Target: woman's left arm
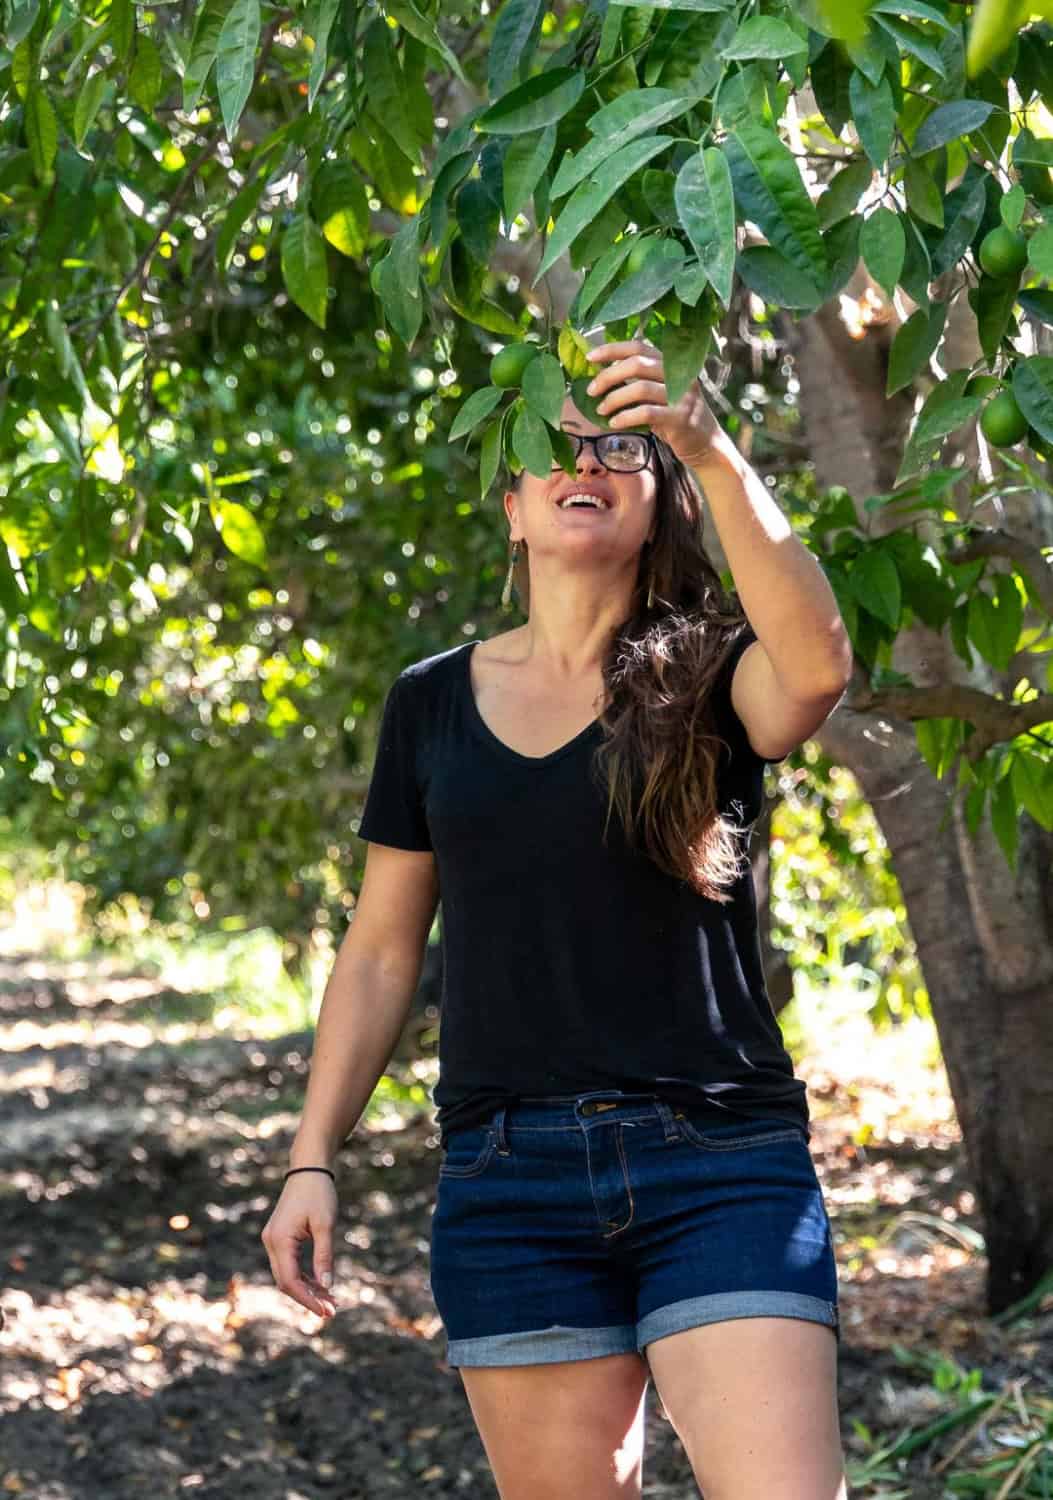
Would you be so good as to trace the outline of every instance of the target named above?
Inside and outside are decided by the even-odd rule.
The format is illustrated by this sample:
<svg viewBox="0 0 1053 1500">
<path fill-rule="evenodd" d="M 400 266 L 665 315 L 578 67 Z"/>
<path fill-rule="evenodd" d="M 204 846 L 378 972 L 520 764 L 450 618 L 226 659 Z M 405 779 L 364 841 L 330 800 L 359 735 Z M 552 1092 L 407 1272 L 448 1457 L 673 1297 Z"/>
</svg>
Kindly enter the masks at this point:
<svg viewBox="0 0 1053 1500">
<path fill-rule="evenodd" d="M 697 380 L 672 408 L 667 404 L 661 353 L 643 339 L 601 345 L 589 351 L 589 359 L 604 366 L 589 387 L 612 430 L 649 426 L 696 475 L 710 509 L 741 603 L 759 639 L 740 658 L 732 684 L 732 702 L 760 754 L 778 754 L 785 744 L 797 745 L 824 721 L 850 681 L 853 659 L 851 644 L 832 589 L 817 559 L 796 536 L 770 491 L 713 416 Z"/>
</svg>

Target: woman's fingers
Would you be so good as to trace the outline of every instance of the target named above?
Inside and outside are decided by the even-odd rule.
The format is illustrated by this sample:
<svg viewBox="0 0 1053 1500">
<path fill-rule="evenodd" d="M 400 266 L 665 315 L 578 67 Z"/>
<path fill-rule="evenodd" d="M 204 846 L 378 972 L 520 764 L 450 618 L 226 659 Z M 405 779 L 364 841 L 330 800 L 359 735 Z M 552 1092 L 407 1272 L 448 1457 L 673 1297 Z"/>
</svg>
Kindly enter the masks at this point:
<svg viewBox="0 0 1053 1500">
<path fill-rule="evenodd" d="M 261 1234 L 275 1283 L 281 1291 L 309 1310 L 323 1317 L 330 1316 L 335 1312 L 335 1299 L 320 1278 L 327 1273 L 331 1275 L 334 1214 L 326 1206 L 286 1204 L 284 1209 L 280 1203 Z M 306 1239 L 314 1241 L 313 1272 L 301 1272 L 299 1260 L 300 1248 Z"/>
<path fill-rule="evenodd" d="M 666 404 L 666 388 L 663 382 L 649 379 L 639 379 L 613 389 L 598 405 L 597 410 L 603 414 L 613 413 L 633 403 Z"/>
</svg>

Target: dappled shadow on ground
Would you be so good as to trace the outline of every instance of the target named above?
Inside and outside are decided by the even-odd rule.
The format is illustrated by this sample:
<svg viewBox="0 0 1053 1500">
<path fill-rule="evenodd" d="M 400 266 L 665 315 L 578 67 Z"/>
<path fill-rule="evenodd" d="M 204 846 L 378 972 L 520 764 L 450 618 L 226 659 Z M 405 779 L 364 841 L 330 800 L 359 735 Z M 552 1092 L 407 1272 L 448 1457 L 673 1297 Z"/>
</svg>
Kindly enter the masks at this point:
<svg viewBox="0 0 1053 1500">
<path fill-rule="evenodd" d="M 125 1500 L 143 1494 L 279 1500 L 452 1493 L 497 1496 L 459 1377 L 443 1360 L 444 1339 L 428 1283 L 429 1230 L 439 1162 L 431 1115 L 359 1125 L 340 1158 L 341 1224 L 336 1246 L 338 1316 L 325 1323 L 276 1291 L 259 1235 L 277 1196 L 302 1098 L 312 1040 L 308 1033 L 265 1041 L 208 1034 L 205 996 L 179 997 L 153 979 L 9 958 L 0 964 L 0 1310 L 0 1492 L 48 1500 Z M 979 1227 L 941 1071 L 920 1066 L 909 1041 L 846 1034 L 825 1055 L 821 1044 L 798 1068 L 808 1082 L 813 1121 L 812 1150 L 836 1234 L 844 1340 L 838 1360 L 846 1453 L 860 1452 L 859 1424 L 874 1432 L 929 1421 L 942 1399 L 912 1353 L 939 1350 L 996 1383 L 1022 1373 L 1048 1386 L 1053 1355 L 1053 1316 L 1003 1330 L 984 1317 Z M 688 1497 L 697 1493 L 683 1452 L 650 1387 L 644 1495 Z M 155 1039 L 159 1016 L 185 1029 L 178 1041 Z M 924 1467 L 914 1467 L 911 1494 L 928 1493 Z"/>
</svg>

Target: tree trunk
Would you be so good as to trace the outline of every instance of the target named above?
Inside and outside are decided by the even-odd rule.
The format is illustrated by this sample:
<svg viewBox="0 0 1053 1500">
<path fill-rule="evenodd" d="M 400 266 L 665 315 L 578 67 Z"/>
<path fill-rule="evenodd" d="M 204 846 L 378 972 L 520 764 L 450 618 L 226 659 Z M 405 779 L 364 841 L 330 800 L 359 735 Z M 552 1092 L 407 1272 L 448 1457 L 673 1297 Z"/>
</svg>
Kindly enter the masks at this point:
<svg viewBox="0 0 1053 1500">
<path fill-rule="evenodd" d="M 985 816 L 975 841 L 969 834 L 951 781 L 937 782 L 920 754 L 911 725 L 877 714 L 852 712 L 850 694 L 815 737 L 825 751 L 853 771 L 881 826 L 900 883 L 930 1000 L 984 1228 L 988 1261 L 987 1310 L 996 1314 L 1028 1293 L 1053 1264 L 1053 836 L 1023 815 L 1017 873 L 1010 871 Z M 870 328 L 861 349 L 835 314 L 787 324 L 819 487 L 843 483 L 860 505 L 870 493 L 891 488 L 912 403 L 883 398 L 890 325 Z M 922 685 L 951 680 L 1008 692 L 1016 674 L 1003 681 L 980 659 L 970 672 L 944 637 L 915 622 L 896 639 L 893 665 Z M 1004 495 L 1001 526 L 1043 547 L 1053 543 L 1053 523 L 1034 495 Z M 966 309 L 948 329 L 955 348 L 947 369 L 970 363 L 976 356 Z M 881 511 L 871 518 L 871 530 L 896 524 Z"/>
</svg>

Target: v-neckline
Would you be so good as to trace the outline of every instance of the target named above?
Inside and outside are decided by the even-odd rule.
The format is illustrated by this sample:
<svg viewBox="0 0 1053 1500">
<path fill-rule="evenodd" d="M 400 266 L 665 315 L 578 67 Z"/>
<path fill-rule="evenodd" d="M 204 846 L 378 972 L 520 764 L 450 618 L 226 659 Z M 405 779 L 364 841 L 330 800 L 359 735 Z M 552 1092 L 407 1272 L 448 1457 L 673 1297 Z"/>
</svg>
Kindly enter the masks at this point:
<svg viewBox="0 0 1053 1500">
<path fill-rule="evenodd" d="M 531 766 L 541 766 L 549 764 L 576 749 L 583 741 L 594 736 L 601 725 L 598 715 L 569 741 L 542 756 L 530 756 L 516 750 L 498 737 L 484 719 L 478 707 L 472 682 L 470 663 L 473 650 L 480 642 L 473 640 L 465 643 L 462 653 L 464 689 L 471 718 L 485 739 L 500 753 L 514 762 Z"/>
</svg>

